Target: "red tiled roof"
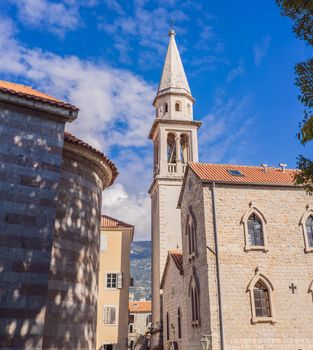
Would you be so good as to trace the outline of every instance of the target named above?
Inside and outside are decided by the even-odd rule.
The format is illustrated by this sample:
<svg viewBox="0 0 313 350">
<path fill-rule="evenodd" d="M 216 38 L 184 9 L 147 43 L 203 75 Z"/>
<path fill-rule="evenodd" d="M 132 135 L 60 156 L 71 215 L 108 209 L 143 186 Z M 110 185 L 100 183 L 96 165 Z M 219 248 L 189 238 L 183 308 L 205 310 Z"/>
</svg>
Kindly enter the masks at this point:
<svg viewBox="0 0 313 350">
<path fill-rule="evenodd" d="M 122 221 L 118 220 L 106 215 L 102 215 L 101 218 L 101 228 L 116 228 L 121 227 L 128 228 L 132 228 L 135 226 L 126 223 Z"/>
<path fill-rule="evenodd" d="M 118 172 L 117 168 L 114 163 L 101 152 L 85 142 L 68 132 L 64 132 L 64 140 L 65 140 L 73 144 L 81 145 L 82 146 L 96 153 L 103 158 L 105 162 L 109 165 L 112 171 L 112 179 L 110 184 L 112 184 L 116 178 L 118 174 Z"/>
<path fill-rule="evenodd" d="M 59 106 L 70 110 L 77 111 L 78 111 L 78 108 L 68 103 L 66 103 L 58 99 L 44 93 L 38 91 L 28 86 L 23 85 L 0 80 L 0 91 L 6 93 L 13 95 L 17 95 L 26 98 L 43 102 Z"/>
<path fill-rule="evenodd" d="M 183 275 L 183 258 L 182 251 L 180 250 L 171 250 L 170 249 L 169 254 L 173 260 L 181 275 L 182 273 Z"/>
<path fill-rule="evenodd" d="M 188 163 L 190 167 L 199 178 L 204 181 L 216 182 L 231 183 L 270 185 L 281 185 L 296 186 L 294 182 L 294 178 L 297 172 L 295 169 L 285 169 L 284 172 L 281 168 L 267 167 L 265 172 L 263 166 L 248 166 L 224 164 L 191 163 Z M 233 175 L 229 174 L 229 170 L 239 170 L 243 176 Z"/>
<path fill-rule="evenodd" d="M 129 312 L 132 313 L 147 313 L 151 312 L 152 308 L 152 306 L 151 301 L 129 301 Z"/>
</svg>

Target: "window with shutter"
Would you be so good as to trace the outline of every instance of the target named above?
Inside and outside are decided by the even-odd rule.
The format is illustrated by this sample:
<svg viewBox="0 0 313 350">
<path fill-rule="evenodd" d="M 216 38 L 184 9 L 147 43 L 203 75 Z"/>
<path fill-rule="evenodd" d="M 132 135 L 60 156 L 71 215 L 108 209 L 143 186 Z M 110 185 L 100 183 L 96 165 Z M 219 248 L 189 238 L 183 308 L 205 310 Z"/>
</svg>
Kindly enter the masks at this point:
<svg viewBox="0 0 313 350">
<path fill-rule="evenodd" d="M 117 288 L 120 289 L 123 287 L 123 273 L 121 272 L 122 273 L 118 273 L 117 276 Z"/>
<path fill-rule="evenodd" d="M 100 252 L 107 252 L 108 246 L 108 235 L 106 234 L 101 234 L 100 239 Z"/>
<path fill-rule="evenodd" d="M 103 320 L 104 324 L 116 324 L 116 307 L 109 306 L 105 306 L 103 310 Z"/>
</svg>

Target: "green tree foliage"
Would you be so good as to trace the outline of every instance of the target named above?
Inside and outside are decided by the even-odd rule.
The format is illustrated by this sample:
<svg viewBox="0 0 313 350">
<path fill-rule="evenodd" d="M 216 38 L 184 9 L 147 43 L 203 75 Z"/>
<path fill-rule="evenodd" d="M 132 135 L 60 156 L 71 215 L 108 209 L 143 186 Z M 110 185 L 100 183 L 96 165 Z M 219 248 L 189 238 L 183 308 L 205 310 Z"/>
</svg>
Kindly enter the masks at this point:
<svg viewBox="0 0 313 350">
<path fill-rule="evenodd" d="M 304 105 L 304 114 L 302 122 L 300 124 L 300 130 L 298 134 L 299 139 L 303 145 L 312 140 L 313 140 L 313 60 L 312 58 L 304 62 L 298 63 L 295 68 L 296 74 L 296 85 L 300 88 L 300 93 L 298 97 L 299 101 Z M 293 21 L 293 31 L 298 38 L 306 41 L 308 45 L 313 46 L 313 0 L 276 0 L 277 5 L 280 7 L 282 15 L 287 16 Z M 303 184 L 308 192 L 313 193 L 313 161 L 301 155 L 298 158 L 298 167 L 300 171 L 295 180 L 297 184 Z"/>
</svg>

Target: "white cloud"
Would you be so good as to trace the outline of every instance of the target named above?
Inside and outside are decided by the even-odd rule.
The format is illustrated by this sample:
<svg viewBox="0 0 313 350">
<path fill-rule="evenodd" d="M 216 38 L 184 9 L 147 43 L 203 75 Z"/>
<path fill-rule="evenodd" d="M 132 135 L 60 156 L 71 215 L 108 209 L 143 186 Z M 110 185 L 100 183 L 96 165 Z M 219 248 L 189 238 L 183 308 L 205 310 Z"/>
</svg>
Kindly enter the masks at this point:
<svg viewBox="0 0 313 350">
<path fill-rule="evenodd" d="M 150 219 L 150 198 L 146 195 L 141 194 L 140 196 L 129 195 L 121 184 L 112 185 L 108 190 L 105 191 L 103 198 L 103 212 L 108 215 L 126 222 L 127 223 L 135 225 L 135 233 L 134 240 L 147 240 L 151 239 L 150 232 L 151 232 Z"/>
<path fill-rule="evenodd" d="M 271 39 L 269 35 L 268 35 L 264 37 L 260 43 L 256 43 L 253 45 L 254 61 L 254 62 L 256 66 L 260 66 L 268 51 L 270 46 Z"/>
<path fill-rule="evenodd" d="M 69 101 L 80 108 L 79 116 L 77 120 L 66 126 L 74 134 L 108 154 L 113 149 L 119 154 L 118 163 L 121 174 L 117 181 L 119 181 L 111 192 L 104 192 L 104 199 L 107 204 L 107 193 L 112 201 L 111 205 L 104 206 L 110 214 L 136 225 L 137 238 L 150 237 L 149 220 L 150 222 L 149 201 L 147 191 L 152 171 L 149 149 L 148 133 L 153 121 L 154 113 L 151 103 L 155 93 L 155 87 L 149 84 L 139 77 L 128 71 L 111 68 L 103 63 L 96 63 L 81 60 L 76 56 L 63 57 L 37 49 L 29 49 L 24 46 L 14 39 L 15 30 L 13 24 L 7 19 L 2 19 L 0 23 L 0 73 L 4 79 L 17 81 L 46 92 L 63 100 Z M 114 193 L 118 201 L 114 202 Z M 120 203 L 121 207 L 117 207 L 116 203 Z M 138 148 L 138 153 L 133 150 Z"/>
<path fill-rule="evenodd" d="M 67 31 L 76 29 L 81 23 L 81 19 L 79 13 L 80 6 L 94 6 L 97 2 L 94 0 L 65 0 L 57 2 L 49 0 L 7 0 L 16 6 L 18 11 L 18 16 L 21 22 L 22 23 L 35 28 L 42 28 L 59 36 L 63 36 Z"/>
</svg>

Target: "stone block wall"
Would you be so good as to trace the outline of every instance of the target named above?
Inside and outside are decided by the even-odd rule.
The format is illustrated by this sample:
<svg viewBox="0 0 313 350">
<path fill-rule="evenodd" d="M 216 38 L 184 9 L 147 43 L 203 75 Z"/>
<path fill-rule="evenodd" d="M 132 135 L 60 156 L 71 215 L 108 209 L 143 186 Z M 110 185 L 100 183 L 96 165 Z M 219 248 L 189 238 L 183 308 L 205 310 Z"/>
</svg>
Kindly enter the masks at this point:
<svg viewBox="0 0 313 350">
<path fill-rule="evenodd" d="M 42 348 L 42 335 L 45 316 L 53 232 L 56 210 L 56 202 L 62 155 L 64 123 L 64 118 L 57 119 L 46 113 L 9 105 L 1 102 L 0 107 L 0 348 L 31 349 Z"/>
<path fill-rule="evenodd" d="M 307 210 L 307 206 L 312 203 L 312 198 L 305 193 L 301 188 L 249 186 L 227 186 L 217 185 L 216 194 L 217 221 L 219 240 L 221 268 L 221 282 L 225 337 L 225 347 L 230 350 L 253 349 L 293 350 L 298 349 L 304 350 L 313 349 L 313 334 L 311 326 L 313 322 L 313 312 L 312 294 L 308 291 L 313 278 L 312 270 L 313 254 L 305 252 L 303 231 L 300 222 L 302 216 Z M 258 266 L 263 275 L 267 277 L 273 286 L 273 323 L 252 323 L 250 298 L 247 289 L 249 283 L 255 275 L 255 270 Z M 267 237 L 267 245 L 268 251 L 245 251 L 244 227 L 241 222 L 243 215 L 250 209 L 251 203 L 264 215 L 266 220 L 265 229 Z M 289 287 L 292 283 L 297 286 L 294 295 Z M 206 196 L 210 197 L 210 191 L 205 188 Z M 209 229 L 207 237 L 212 234 Z"/>
<path fill-rule="evenodd" d="M 181 207 L 182 239 L 184 278 L 184 297 L 187 317 L 186 317 L 183 330 L 184 334 L 184 341 L 180 349 L 200 349 L 200 340 L 203 334 L 209 334 L 211 325 L 211 319 L 210 310 L 217 307 L 212 299 L 208 296 L 211 295 L 210 284 L 208 287 L 208 269 L 209 267 L 207 259 L 206 237 L 205 233 L 207 223 L 205 217 L 205 207 L 202 185 L 191 171 L 188 171 L 185 184 L 184 193 L 182 198 Z M 199 285 L 200 313 L 200 321 L 198 326 L 192 326 L 191 317 L 192 313 L 191 304 L 191 299 L 189 295 L 189 288 L 192 277 L 197 277 Z M 189 259 L 188 248 L 188 237 L 186 234 L 186 227 L 187 219 L 191 209 L 196 222 L 197 250 L 197 254 L 194 260 Z"/>
<path fill-rule="evenodd" d="M 185 300 L 185 287 L 184 276 L 180 274 L 172 258 L 169 258 L 170 260 L 169 264 L 164 281 L 163 290 L 163 348 L 168 349 L 173 341 L 177 341 L 179 349 L 185 349 L 185 344 L 187 337 L 186 331 L 187 324 L 187 320 L 189 320 L 189 315 L 187 315 L 186 305 Z M 180 308 L 181 314 L 181 338 L 178 337 L 178 308 Z M 169 327 L 170 331 L 169 336 L 169 340 L 167 340 L 167 321 L 166 316 L 168 312 L 169 316 Z"/>
<path fill-rule="evenodd" d="M 101 213 L 101 198 L 103 186 L 96 167 L 90 160 L 89 152 L 85 150 L 85 157 L 81 154 L 75 152 L 75 148 L 67 149 L 67 141 L 65 141 L 62 164 L 57 207 L 49 282 L 48 303 L 45 324 L 43 348 L 48 349 L 96 349 L 96 321 L 98 286 L 99 248 Z"/>
</svg>

